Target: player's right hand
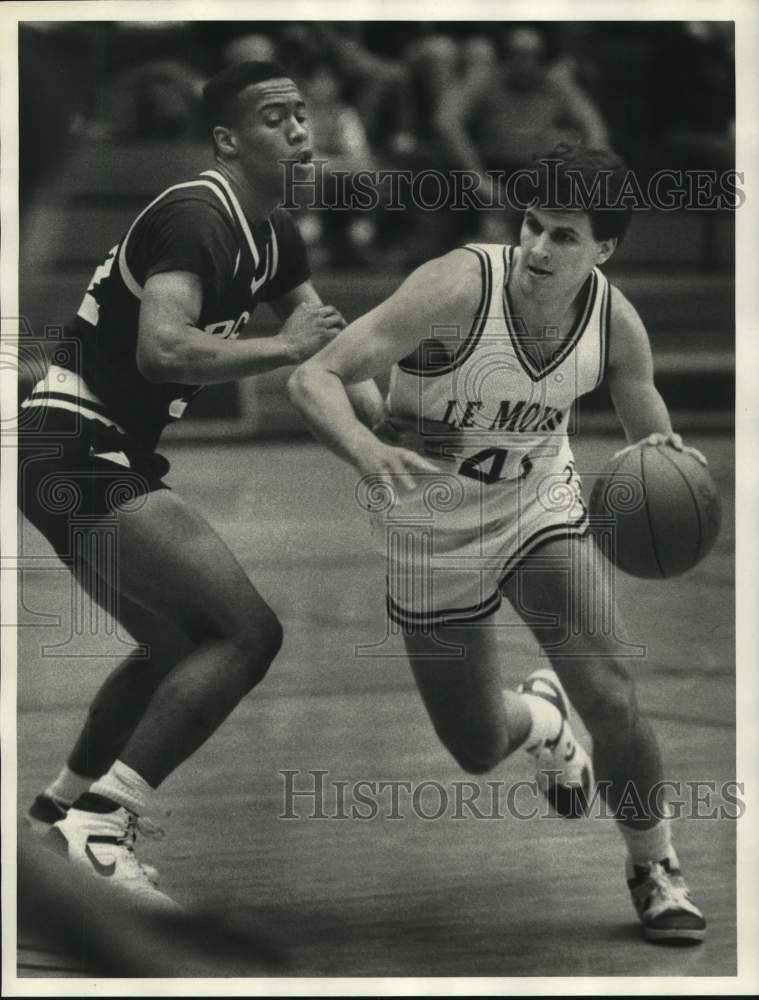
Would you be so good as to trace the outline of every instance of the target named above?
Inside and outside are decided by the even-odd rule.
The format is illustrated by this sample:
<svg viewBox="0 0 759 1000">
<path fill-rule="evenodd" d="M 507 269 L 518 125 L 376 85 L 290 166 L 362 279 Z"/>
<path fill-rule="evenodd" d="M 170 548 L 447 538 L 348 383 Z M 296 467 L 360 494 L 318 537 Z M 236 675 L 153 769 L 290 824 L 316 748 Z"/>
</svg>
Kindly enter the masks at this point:
<svg viewBox="0 0 759 1000">
<path fill-rule="evenodd" d="M 462 445 L 462 431 L 445 422 L 412 416 L 408 417 L 386 414 L 372 429 L 374 434 L 386 444 L 404 448 L 443 461 L 455 455 Z"/>
<path fill-rule="evenodd" d="M 371 476 L 390 479 L 391 485 L 397 483 L 403 492 L 411 492 L 420 486 L 419 474 L 440 473 L 441 469 L 414 451 L 404 448 L 385 445 L 378 441 L 377 446 L 369 450 L 361 459 L 359 469 L 363 476 Z"/>
<path fill-rule="evenodd" d="M 282 340 L 295 365 L 306 361 L 332 340 L 347 324 L 340 312 L 334 306 L 309 303 L 300 303 L 289 316 L 278 335 Z"/>
</svg>

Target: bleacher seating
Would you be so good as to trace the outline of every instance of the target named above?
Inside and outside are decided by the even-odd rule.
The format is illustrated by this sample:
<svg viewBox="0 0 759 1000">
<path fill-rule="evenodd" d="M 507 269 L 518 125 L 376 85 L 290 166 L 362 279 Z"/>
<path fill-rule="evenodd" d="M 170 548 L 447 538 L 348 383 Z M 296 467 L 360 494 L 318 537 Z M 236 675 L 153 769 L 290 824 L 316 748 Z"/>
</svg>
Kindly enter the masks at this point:
<svg viewBox="0 0 759 1000">
<path fill-rule="evenodd" d="M 710 411 L 732 409 L 734 340 L 733 290 L 734 218 L 728 214 L 676 212 L 665 215 L 637 212 L 631 233 L 614 258 L 609 275 L 634 302 L 649 328 L 662 390 L 674 407 Z M 164 187 L 190 177 L 213 162 L 207 143 L 171 142 L 118 143 L 82 139 L 70 151 L 61 170 L 23 221 L 20 296 L 22 312 L 38 337 L 48 325 L 63 325 L 76 309 L 92 271 L 112 245 L 116 243 L 139 210 Z M 285 371 L 278 371 L 235 386 L 213 386 L 200 395 L 188 415 L 171 434 L 290 434 L 303 430 L 284 393 Z M 323 273 L 314 278 L 324 299 L 337 305 L 349 320 L 366 311 L 391 292 L 402 278 L 389 259 L 382 273 Z M 274 333 L 275 322 L 264 308 L 256 318 L 257 331 Z M 609 406 L 604 394 L 590 400 L 590 409 Z"/>
</svg>

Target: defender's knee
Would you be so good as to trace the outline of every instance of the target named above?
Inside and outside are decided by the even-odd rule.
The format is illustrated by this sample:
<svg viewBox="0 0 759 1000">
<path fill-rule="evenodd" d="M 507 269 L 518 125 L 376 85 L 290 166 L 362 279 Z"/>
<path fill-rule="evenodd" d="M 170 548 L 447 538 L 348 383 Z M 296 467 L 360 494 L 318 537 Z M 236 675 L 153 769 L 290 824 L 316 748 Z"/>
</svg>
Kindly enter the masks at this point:
<svg viewBox="0 0 759 1000">
<path fill-rule="evenodd" d="M 254 620 L 240 629 L 234 638 L 235 644 L 241 652 L 246 666 L 248 680 L 251 687 L 258 683 L 266 674 L 270 665 L 280 651 L 284 636 L 282 625 L 274 612 L 268 610 L 264 613 L 258 612 Z"/>
</svg>

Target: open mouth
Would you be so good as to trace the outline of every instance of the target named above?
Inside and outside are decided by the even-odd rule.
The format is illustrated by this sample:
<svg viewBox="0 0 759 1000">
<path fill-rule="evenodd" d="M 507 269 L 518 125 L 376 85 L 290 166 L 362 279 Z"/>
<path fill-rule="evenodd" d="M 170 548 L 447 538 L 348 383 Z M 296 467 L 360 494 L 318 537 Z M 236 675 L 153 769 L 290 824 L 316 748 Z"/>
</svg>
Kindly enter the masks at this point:
<svg viewBox="0 0 759 1000">
<path fill-rule="evenodd" d="M 297 162 L 302 164 L 306 164 L 310 163 L 313 157 L 313 150 L 310 148 L 305 148 L 301 150 L 297 158 Z"/>
</svg>

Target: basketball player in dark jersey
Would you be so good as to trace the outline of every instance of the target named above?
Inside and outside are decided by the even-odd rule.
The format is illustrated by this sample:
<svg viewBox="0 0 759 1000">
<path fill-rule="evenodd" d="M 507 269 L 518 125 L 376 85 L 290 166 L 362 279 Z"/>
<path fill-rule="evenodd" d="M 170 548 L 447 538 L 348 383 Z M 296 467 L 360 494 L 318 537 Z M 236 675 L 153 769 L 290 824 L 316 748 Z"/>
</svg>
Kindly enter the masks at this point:
<svg viewBox="0 0 759 1000">
<path fill-rule="evenodd" d="M 628 441 L 684 448 L 654 383 L 650 343 L 637 311 L 600 271 L 628 229 L 630 210 L 591 208 L 574 200 L 573 172 L 591 192 L 601 171 L 609 177 L 609 204 L 613 205 L 627 171 L 613 153 L 565 147 L 547 157 L 557 166 L 556 183 L 537 171 L 534 206 L 525 213 L 518 247 L 468 245 L 421 266 L 391 297 L 352 325 L 291 375 L 290 394 L 318 437 L 365 476 L 391 476 L 398 487 L 390 508 L 399 526 L 394 545 L 381 533 L 387 565 L 389 618 L 400 623 L 415 680 L 439 737 L 464 770 L 486 773 L 521 746 L 536 757 L 539 783 L 557 812 L 570 816 L 587 811 L 592 781 L 588 755 L 571 733 L 563 684 L 593 739 L 593 760 L 600 787 L 627 847 L 626 879 L 646 937 L 653 941 L 700 941 L 705 935 L 705 919 L 689 896 L 671 840 L 669 818 L 653 794 L 664 777 L 655 734 L 638 707 L 610 582 L 591 538 L 568 438 L 568 416 L 574 399 L 606 380 Z M 494 629 L 479 625 L 498 609 L 504 596 L 533 632 L 554 670 L 537 669 L 518 691 L 504 691 Z M 343 387 L 390 370 L 389 416 L 380 435 L 359 424 Z M 631 785 L 636 794 L 637 813 L 620 807 Z M 413 524 L 421 525 L 417 546 L 409 538 Z M 437 449 L 437 466 L 422 456 Z"/>
<path fill-rule="evenodd" d="M 277 208 L 282 195 L 282 162 L 310 159 L 309 132 L 304 102 L 294 82 L 275 64 L 243 63 L 223 71 L 205 86 L 204 105 L 216 155 L 213 168 L 162 193 L 142 211 L 94 275 L 68 333 L 79 341 L 81 362 L 77 369 L 53 365 L 23 405 L 20 436 L 20 505 L 26 517 L 40 529 L 92 598 L 111 610 L 141 648 L 110 675 L 92 703 L 86 723 L 61 773 L 33 803 L 27 818 L 49 844 L 76 863 L 149 900 L 163 902 L 154 871 L 140 864 L 133 851 L 136 828 L 148 832 L 153 790 L 215 731 L 240 700 L 262 679 L 281 645 L 281 624 L 218 535 L 162 482 L 169 463 L 154 450 L 164 426 L 181 415 L 202 384 L 227 382 L 307 359 L 346 325 L 336 308 L 323 304 L 310 282 L 305 246 L 289 214 Z M 260 302 L 268 302 L 283 324 L 271 338 L 237 339 Z M 374 384 L 356 386 L 353 400 L 371 424 L 383 407 Z M 97 525 L 115 524 L 116 552 L 103 555 L 104 535 Z"/>
</svg>

